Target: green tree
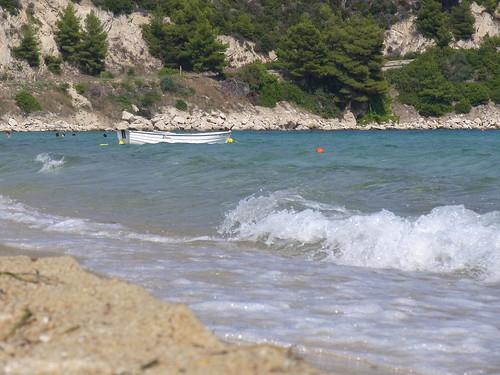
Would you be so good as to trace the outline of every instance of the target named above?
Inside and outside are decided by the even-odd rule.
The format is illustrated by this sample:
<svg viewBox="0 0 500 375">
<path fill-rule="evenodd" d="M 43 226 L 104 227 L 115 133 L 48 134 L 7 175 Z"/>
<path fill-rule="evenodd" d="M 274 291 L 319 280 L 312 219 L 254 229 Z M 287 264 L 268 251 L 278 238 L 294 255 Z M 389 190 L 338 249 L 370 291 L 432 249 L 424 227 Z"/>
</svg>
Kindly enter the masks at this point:
<svg viewBox="0 0 500 375">
<path fill-rule="evenodd" d="M 227 47 L 216 39 L 217 33 L 215 29 L 210 24 L 207 19 L 198 24 L 196 29 L 189 39 L 185 46 L 185 50 L 183 54 L 189 62 L 187 67 L 197 72 L 210 71 L 219 73 L 222 72 L 226 64 L 225 56 L 224 53 Z"/>
<path fill-rule="evenodd" d="M 447 18 L 447 14 L 442 11 L 442 6 L 441 1 L 437 0 L 422 0 L 420 9 L 417 14 L 417 19 L 416 23 L 417 29 L 423 36 L 433 39 L 437 37 L 441 28 L 441 34 L 443 33 L 442 29 L 447 27 L 448 23 Z"/>
<path fill-rule="evenodd" d="M 278 57 L 284 68 L 286 68 L 293 78 L 300 80 L 305 80 L 310 85 L 320 78 L 322 67 L 325 63 L 327 51 L 320 32 L 309 19 L 306 19 L 292 27 L 291 26 L 278 51 Z"/>
<path fill-rule="evenodd" d="M 39 42 L 34 27 L 29 24 L 24 26 L 23 25 L 21 44 L 13 50 L 15 57 L 21 59 L 25 60 L 32 67 L 38 67 L 40 64 L 40 55 Z"/>
<path fill-rule="evenodd" d="M 327 63 L 323 68 L 323 74 L 329 86 L 329 91 L 337 93 L 339 101 L 343 105 L 367 103 L 373 100 L 378 101 L 379 97 L 386 94 L 388 87 L 382 72 L 383 60 L 382 50 L 384 37 L 383 31 L 372 19 L 359 16 L 353 16 L 346 23 L 336 19 L 326 35 L 326 45 L 328 50 Z"/>
<path fill-rule="evenodd" d="M 473 36 L 474 30 L 475 20 L 471 12 L 470 7 L 470 3 L 467 1 L 463 1 L 460 4 L 452 8 L 450 16 L 450 22 L 451 30 L 456 40 L 465 39 L 469 39 Z"/>
<path fill-rule="evenodd" d="M 78 53 L 77 58 L 79 67 L 85 74 L 96 75 L 105 70 L 105 59 L 108 51 L 107 34 L 104 30 L 102 25 L 95 13 L 92 11 L 85 19 L 85 27 L 82 34 L 81 42 L 78 48 Z"/>
<path fill-rule="evenodd" d="M 0 8 L 2 8 L 12 14 L 18 14 L 19 10 L 21 7 L 19 0 L 0 0 Z"/>
<path fill-rule="evenodd" d="M 82 36 L 80 25 L 80 20 L 76 15 L 75 8 L 70 2 L 67 7 L 66 7 L 56 23 L 57 29 L 55 33 L 55 41 L 62 56 L 65 61 L 74 62 L 77 57 L 79 45 L 80 45 Z"/>
</svg>

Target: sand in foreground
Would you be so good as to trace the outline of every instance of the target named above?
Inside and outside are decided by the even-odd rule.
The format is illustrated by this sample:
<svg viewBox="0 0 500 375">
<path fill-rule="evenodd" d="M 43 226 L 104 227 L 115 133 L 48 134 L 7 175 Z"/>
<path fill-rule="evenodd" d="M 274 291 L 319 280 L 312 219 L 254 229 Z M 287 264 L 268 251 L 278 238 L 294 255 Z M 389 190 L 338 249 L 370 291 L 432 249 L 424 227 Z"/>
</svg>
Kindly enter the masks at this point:
<svg viewBox="0 0 500 375">
<path fill-rule="evenodd" d="M 106 279 L 83 271 L 74 259 L 66 257 L 37 259 L 20 256 L 16 257 L 0 257 L 0 373 L 15 374 L 185 374 L 320 374 L 319 370 L 314 369 L 285 349 L 262 345 L 247 347 L 234 346 L 222 343 L 197 320 L 189 309 L 182 305 L 164 303 L 154 298 L 141 288 L 115 279 Z"/>
</svg>

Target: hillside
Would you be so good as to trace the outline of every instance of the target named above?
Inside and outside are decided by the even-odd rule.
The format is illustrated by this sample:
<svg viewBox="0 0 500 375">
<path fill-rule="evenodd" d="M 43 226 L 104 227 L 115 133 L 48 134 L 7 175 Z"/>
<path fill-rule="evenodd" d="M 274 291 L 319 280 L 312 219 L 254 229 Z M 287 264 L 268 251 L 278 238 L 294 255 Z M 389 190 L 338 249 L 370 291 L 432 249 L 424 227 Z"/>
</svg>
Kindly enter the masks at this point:
<svg viewBox="0 0 500 375">
<path fill-rule="evenodd" d="M 421 100 L 406 100 L 403 86 L 390 74 L 382 74 L 383 54 L 393 59 L 404 55 L 421 53 L 443 41 L 432 33 L 432 27 L 424 28 L 421 22 L 448 22 L 451 28 L 462 30 L 462 34 L 450 34 L 449 45 L 455 49 L 470 48 L 479 49 L 484 39 L 500 34 L 499 14 L 489 0 L 471 4 L 469 10 L 473 29 L 468 37 L 458 15 L 460 4 L 452 1 L 442 3 L 442 17 L 437 20 L 425 15 L 425 6 L 435 6 L 437 0 L 409 1 L 374 0 L 370 1 L 235 1 L 221 0 L 208 3 L 200 1 L 163 0 L 158 3 L 146 0 L 102 1 L 83 0 L 76 3 L 66 0 L 45 0 L 34 2 L 26 0 L 0 0 L 0 118 L 7 122 L 8 118 L 32 112 L 69 121 L 100 123 L 113 126 L 125 110 L 149 118 L 177 105 L 182 111 L 195 112 L 259 110 L 255 105 L 274 108 L 279 101 L 288 101 L 301 112 L 311 112 L 321 117 L 341 117 L 352 112 L 363 123 L 371 121 L 395 121 L 411 112 L 398 102 L 415 106 L 422 115 L 440 115 L 452 111 L 456 103 L 463 102 L 481 105 L 497 98 L 495 89 L 481 82 L 497 82 L 498 72 L 495 67 L 496 55 L 478 54 L 491 60 L 491 69 L 474 79 L 487 96 L 477 102 L 460 94 L 462 81 L 453 88 L 458 93 L 451 98 L 434 97 L 433 102 L 448 101 L 446 105 L 439 104 L 439 110 L 421 111 Z M 62 55 L 57 41 L 58 19 L 70 2 L 82 24 L 91 12 L 96 15 L 106 36 L 107 48 L 100 77 L 90 76 L 78 64 Z M 27 28 L 33 30 L 39 51 L 39 63 L 34 65 L 16 52 L 25 41 Z M 16 103 L 15 96 L 23 88 L 31 92 L 41 105 L 27 112 Z M 160 77 L 157 72 L 163 66 L 187 69 L 181 77 L 172 69 L 167 69 Z M 469 61 L 470 69 L 477 71 L 472 76 L 477 77 L 480 63 Z M 258 61 L 268 64 L 264 70 L 251 64 Z M 399 90 L 390 89 L 386 79 Z M 222 51 L 226 59 L 215 58 Z M 60 71 L 54 72 L 54 63 Z M 290 53 L 298 48 L 300 53 Z"/>
</svg>

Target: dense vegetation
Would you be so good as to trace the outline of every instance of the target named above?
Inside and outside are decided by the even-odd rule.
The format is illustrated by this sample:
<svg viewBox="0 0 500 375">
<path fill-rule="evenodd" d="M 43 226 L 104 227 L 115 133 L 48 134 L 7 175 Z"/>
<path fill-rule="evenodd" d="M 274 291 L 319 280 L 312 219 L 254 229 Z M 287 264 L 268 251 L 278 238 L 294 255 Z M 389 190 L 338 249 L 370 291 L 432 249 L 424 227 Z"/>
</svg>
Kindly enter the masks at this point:
<svg viewBox="0 0 500 375">
<path fill-rule="evenodd" d="M 92 75 L 98 75 L 105 70 L 105 59 L 108 51 L 107 38 L 107 34 L 104 30 L 102 24 L 93 11 L 86 16 L 83 29 L 80 24 L 80 20 L 76 15 L 73 5 L 69 4 L 59 18 L 56 24 L 57 28 L 55 35 L 56 43 L 63 59 L 68 62 L 78 66 L 80 70 L 84 73 Z"/>
<path fill-rule="evenodd" d="M 24 89 L 17 92 L 15 99 L 17 106 L 25 113 L 29 113 L 41 110 L 42 108 L 40 104 L 32 94 Z"/>
<path fill-rule="evenodd" d="M 429 115 L 438 116 L 455 110 L 459 112 L 468 112 L 472 106 L 486 103 L 490 100 L 500 104 L 500 55 L 497 50 L 500 46 L 500 37 L 486 39 L 479 50 L 459 50 L 448 48 L 436 48 L 423 53 L 410 64 L 401 69 L 390 72 L 389 77 L 399 91 L 399 101 L 413 106 L 423 115 Z"/>
<path fill-rule="evenodd" d="M 40 53 L 39 42 L 37 38 L 36 33 L 34 26 L 28 24 L 23 27 L 22 33 L 22 37 L 21 42 L 19 46 L 13 49 L 14 57 L 24 60 L 32 67 L 38 67 L 40 64 Z"/>
<path fill-rule="evenodd" d="M 19 0 L 0 0 L 0 8 L 2 8 L 6 10 L 10 13 L 13 14 L 17 14 L 19 10 L 21 7 Z"/>
</svg>

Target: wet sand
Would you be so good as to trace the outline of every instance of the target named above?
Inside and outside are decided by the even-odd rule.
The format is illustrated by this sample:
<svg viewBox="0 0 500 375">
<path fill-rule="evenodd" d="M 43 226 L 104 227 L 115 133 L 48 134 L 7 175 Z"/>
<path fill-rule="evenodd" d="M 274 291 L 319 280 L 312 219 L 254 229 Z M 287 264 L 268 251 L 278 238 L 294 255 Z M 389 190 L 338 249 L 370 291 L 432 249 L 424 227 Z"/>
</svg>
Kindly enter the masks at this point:
<svg viewBox="0 0 500 375">
<path fill-rule="evenodd" d="M 0 254 L 0 295 L 0 373 L 11 374 L 154 374 L 319 374 L 323 372 L 313 368 L 289 350 L 265 345 L 240 346 L 223 343 L 204 327 L 186 306 L 162 302 L 152 297 L 143 289 L 116 279 L 108 279 L 83 271 L 74 259 L 67 257 L 41 257 L 39 252 L 30 256 L 6 256 L 19 254 L 19 250 L 2 248 Z"/>
</svg>

